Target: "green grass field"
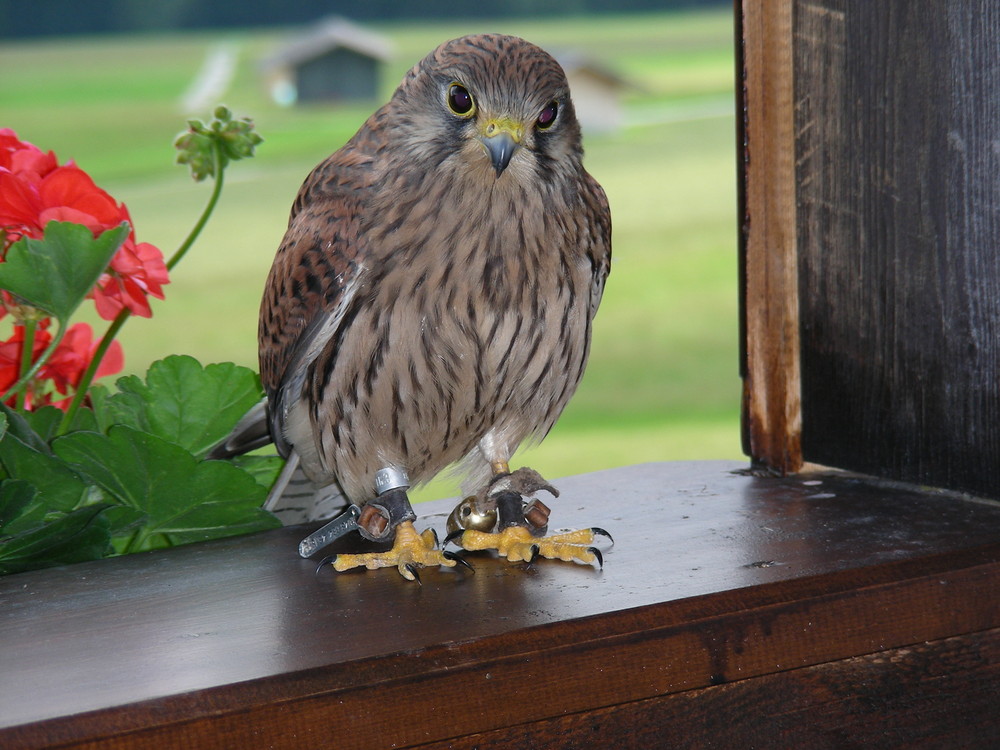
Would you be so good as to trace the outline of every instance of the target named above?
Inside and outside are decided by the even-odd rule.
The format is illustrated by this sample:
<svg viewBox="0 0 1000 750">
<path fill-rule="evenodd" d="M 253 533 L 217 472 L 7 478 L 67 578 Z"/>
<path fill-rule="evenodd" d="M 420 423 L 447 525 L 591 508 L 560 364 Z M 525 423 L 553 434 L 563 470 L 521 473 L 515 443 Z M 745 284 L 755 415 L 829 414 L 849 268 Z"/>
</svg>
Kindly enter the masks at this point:
<svg viewBox="0 0 1000 750">
<path fill-rule="evenodd" d="M 547 441 L 517 457 L 552 477 L 645 461 L 741 457 L 738 434 L 737 286 L 732 21 L 726 11 L 537 21 L 379 27 L 394 41 L 397 55 L 384 80 L 386 98 L 409 66 L 444 39 L 486 29 L 521 35 L 551 50 L 584 49 L 634 83 L 627 100 L 630 125 L 615 135 L 585 137 L 587 167 L 607 189 L 614 219 L 614 263 L 605 298 L 596 322 L 591 363 L 576 397 Z M 286 222 L 289 204 L 307 171 L 350 136 L 375 105 L 282 109 L 268 100 L 257 74 L 257 61 L 287 37 L 288 30 L 4 43 L 0 53 L 0 123 L 64 160 L 72 158 L 132 211 L 139 240 L 152 242 L 169 254 L 185 235 L 207 197 L 209 186 L 193 184 L 183 168 L 173 166 L 172 140 L 189 116 L 177 104 L 210 50 L 224 41 L 239 51 L 238 71 L 223 101 L 239 114 L 252 117 L 265 140 L 254 160 L 232 166 L 219 210 L 192 254 L 177 269 L 151 320 L 131 320 L 121 336 L 129 372 L 143 372 L 150 362 L 169 353 L 189 353 L 204 362 L 229 360 L 255 367 L 256 313 L 263 281 Z M 453 483 L 437 482 L 419 495 L 425 498 L 455 491 Z"/>
</svg>

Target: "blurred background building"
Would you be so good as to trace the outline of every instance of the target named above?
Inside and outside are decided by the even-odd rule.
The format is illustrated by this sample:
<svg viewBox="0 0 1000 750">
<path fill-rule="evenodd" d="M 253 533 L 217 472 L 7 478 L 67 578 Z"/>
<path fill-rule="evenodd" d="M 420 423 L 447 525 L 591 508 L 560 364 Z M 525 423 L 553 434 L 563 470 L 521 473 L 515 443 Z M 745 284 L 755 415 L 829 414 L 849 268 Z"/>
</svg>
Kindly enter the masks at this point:
<svg viewBox="0 0 1000 750">
<path fill-rule="evenodd" d="M 272 55 L 263 60 L 261 66 L 267 89 L 278 104 L 289 105 L 294 103 L 372 101 L 379 97 L 383 65 L 393 56 L 393 46 L 386 37 L 340 17 L 328 17 L 312 25 L 292 38 Z"/>
</svg>

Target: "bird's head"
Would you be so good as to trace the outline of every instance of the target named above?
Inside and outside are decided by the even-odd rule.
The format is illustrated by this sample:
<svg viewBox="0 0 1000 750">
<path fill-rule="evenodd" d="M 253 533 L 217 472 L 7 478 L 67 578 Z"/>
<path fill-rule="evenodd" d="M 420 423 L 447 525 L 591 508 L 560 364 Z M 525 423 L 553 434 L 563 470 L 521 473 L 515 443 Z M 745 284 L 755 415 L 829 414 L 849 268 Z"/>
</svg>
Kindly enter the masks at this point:
<svg viewBox="0 0 1000 750">
<path fill-rule="evenodd" d="M 488 34 L 463 37 L 441 45 L 409 72 L 393 99 L 405 105 L 399 109 L 407 114 L 405 136 L 412 151 L 428 158 L 433 164 L 465 170 L 499 181 L 509 172 L 522 178 L 543 176 L 550 170 L 576 168 L 582 158 L 580 134 L 565 74 L 556 60 L 542 49 L 522 39 L 504 35 Z"/>
</svg>

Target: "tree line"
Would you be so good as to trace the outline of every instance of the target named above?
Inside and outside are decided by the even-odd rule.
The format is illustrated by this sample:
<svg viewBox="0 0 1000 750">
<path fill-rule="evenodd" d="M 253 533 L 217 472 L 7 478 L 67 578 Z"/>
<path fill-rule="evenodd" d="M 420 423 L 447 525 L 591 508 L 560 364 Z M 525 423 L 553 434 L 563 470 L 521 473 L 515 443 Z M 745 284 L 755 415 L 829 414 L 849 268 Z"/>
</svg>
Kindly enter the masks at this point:
<svg viewBox="0 0 1000 750">
<path fill-rule="evenodd" d="M 382 21 L 525 17 L 631 12 L 728 5 L 731 0 L 505 0 L 489 3 L 448 0 L 419 0 L 405 3 L 398 0 L 294 0 L 154 0 L 34 0 L 0 0 L 0 38 L 14 39 L 27 37 L 192 29 L 243 28 L 305 24 L 329 15 L 339 15 L 358 21 Z"/>
</svg>

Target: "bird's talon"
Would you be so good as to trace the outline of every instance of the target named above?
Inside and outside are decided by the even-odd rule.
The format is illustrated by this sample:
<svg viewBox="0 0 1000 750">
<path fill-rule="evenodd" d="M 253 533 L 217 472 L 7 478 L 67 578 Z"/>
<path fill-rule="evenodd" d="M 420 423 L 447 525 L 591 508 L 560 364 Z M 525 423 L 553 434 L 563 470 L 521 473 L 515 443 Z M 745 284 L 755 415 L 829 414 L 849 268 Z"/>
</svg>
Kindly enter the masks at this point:
<svg viewBox="0 0 1000 750">
<path fill-rule="evenodd" d="M 443 551 L 442 553 L 445 558 L 449 560 L 452 560 L 468 569 L 474 573 L 475 571 L 474 566 L 460 555 L 454 552 L 448 551 Z"/>
<path fill-rule="evenodd" d="M 422 586 L 422 582 L 416 565 L 412 563 L 405 563 L 400 569 L 400 573 L 409 580 L 413 581 Z"/>
<path fill-rule="evenodd" d="M 595 535 L 605 536 L 610 541 L 611 547 L 615 544 L 614 540 L 611 534 L 607 531 L 602 528 L 598 527 L 591 527 L 590 531 Z"/>
<path fill-rule="evenodd" d="M 333 555 L 329 555 L 323 558 L 318 564 L 315 572 L 317 575 L 323 567 L 328 564 L 332 564 L 336 561 L 337 555 L 335 554 Z"/>
<path fill-rule="evenodd" d="M 591 546 L 586 550 L 589 552 L 595 557 L 598 564 L 599 569 L 603 570 L 603 555 L 601 551 L 596 547 Z"/>
<path fill-rule="evenodd" d="M 465 529 L 458 529 L 451 532 L 445 537 L 444 546 L 446 546 L 450 543 L 463 536 L 465 532 Z"/>
<path fill-rule="evenodd" d="M 438 549 L 438 537 L 436 532 L 432 527 L 428 527 L 419 535 L 424 545 L 428 549 Z"/>
</svg>

